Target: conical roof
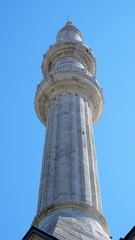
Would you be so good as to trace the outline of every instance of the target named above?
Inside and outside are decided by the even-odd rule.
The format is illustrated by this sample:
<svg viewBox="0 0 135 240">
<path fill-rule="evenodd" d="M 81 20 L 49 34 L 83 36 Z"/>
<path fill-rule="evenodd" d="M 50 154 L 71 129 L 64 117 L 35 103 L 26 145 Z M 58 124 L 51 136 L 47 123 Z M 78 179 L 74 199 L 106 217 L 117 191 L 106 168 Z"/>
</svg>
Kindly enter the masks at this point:
<svg viewBox="0 0 135 240">
<path fill-rule="evenodd" d="M 59 31 L 56 37 L 56 41 L 57 43 L 61 42 L 74 41 L 82 41 L 82 37 L 83 38 L 81 33 L 73 24 L 71 20 L 68 20 L 64 27 Z"/>
</svg>

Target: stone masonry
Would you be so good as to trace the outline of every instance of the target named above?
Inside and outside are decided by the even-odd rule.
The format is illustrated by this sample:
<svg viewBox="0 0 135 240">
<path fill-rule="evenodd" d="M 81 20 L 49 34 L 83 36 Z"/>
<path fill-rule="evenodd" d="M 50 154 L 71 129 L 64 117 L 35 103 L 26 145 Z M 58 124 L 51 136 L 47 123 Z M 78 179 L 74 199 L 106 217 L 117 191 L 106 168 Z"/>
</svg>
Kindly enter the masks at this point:
<svg viewBox="0 0 135 240">
<path fill-rule="evenodd" d="M 46 138 L 42 166 L 39 194 L 37 214 L 32 224 L 60 240 L 74 240 L 81 239 L 86 240 L 90 239 L 94 240 L 109 240 L 109 232 L 107 224 L 102 214 L 99 184 L 94 142 L 93 130 L 93 126 L 101 115 L 103 108 L 103 96 L 101 88 L 95 78 L 96 70 L 96 64 L 94 56 L 91 50 L 83 42 L 82 34 L 69 20 L 64 27 L 58 32 L 55 45 L 51 45 L 44 57 L 42 65 L 43 79 L 38 86 L 35 98 L 35 109 L 40 120 L 46 127 Z"/>
</svg>

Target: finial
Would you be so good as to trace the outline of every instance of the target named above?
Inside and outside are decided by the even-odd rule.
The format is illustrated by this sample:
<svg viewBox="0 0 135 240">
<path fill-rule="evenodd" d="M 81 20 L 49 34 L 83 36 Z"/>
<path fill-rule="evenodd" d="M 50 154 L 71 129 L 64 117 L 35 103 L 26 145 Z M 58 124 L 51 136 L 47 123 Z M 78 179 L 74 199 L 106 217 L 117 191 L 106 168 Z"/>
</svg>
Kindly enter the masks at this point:
<svg viewBox="0 0 135 240">
<path fill-rule="evenodd" d="M 67 16 L 67 21 L 66 25 L 73 25 L 72 21 L 69 19 L 69 16 Z"/>
</svg>

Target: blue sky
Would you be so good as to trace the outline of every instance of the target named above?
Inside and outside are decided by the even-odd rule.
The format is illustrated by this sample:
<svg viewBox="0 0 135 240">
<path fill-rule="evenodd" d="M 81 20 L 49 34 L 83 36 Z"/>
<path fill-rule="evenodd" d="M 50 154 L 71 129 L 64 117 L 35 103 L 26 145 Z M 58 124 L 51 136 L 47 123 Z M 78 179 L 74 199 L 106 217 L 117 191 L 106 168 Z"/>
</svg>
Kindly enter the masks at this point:
<svg viewBox="0 0 135 240">
<path fill-rule="evenodd" d="M 36 91 L 36 87 L 42 79 L 41 68 L 42 57 L 51 44 L 55 43 L 55 38 L 59 29 L 65 25 L 67 15 L 80 30 L 84 36 L 84 41 L 94 52 L 97 62 L 97 79 L 104 91 L 105 103 L 104 111 L 100 119 L 94 128 L 96 149 L 102 198 L 103 212 L 110 228 L 110 235 L 116 240 L 123 236 L 132 228 L 135 223 L 135 131 L 135 75 L 134 71 L 135 67 L 135 0 L 112 0 L 93 0 L 45 1 L 46 0 L 33 1 L 5 0 L 0 2 L 0 27 L 1 35 L 0 39 L 1 91 L 0 97 L 1 109 L 1 157 L 0 166 L 1 172 L 0 176 L 1 190 L 0 207 L 1 205 L 1 239 L 17 240 L 22 238 L 29 228 L 36 213 L 40 173 L 42 156 L 45 134 L 45 128 L 38 119 L 34 110 L 34 96 Z"/>
</svg>

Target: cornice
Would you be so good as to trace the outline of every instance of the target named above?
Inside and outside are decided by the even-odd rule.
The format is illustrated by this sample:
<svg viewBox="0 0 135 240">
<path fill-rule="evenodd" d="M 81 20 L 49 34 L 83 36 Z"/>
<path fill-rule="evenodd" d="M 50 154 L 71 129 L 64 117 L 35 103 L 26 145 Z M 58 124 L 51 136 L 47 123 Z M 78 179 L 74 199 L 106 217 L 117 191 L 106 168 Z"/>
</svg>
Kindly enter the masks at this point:
<svg viewBox="0 0 135 240">
<path fill-rule="evenodd" d="M 91 49 L 90 49 L 83 44 L 77 41 L 76 42 L 72 41 L 64 42 L 66 41 L 56 44 L 52 45 L 46 53 L 46 54 L 43 55 L 44 57 L 42 64 L 42 71 L 43 75 L 46 74 L 51 71 L 54 70 L 53 68 L 56 62 L 61 58 L 68 56 L 75 57 L 81 61 L 79 62 L 82 62 L 87 70 L 88 71 L 94 76 L 95 76 L 96 72 L 96 60 Z"/>
<path fill-rule="evenodd" d="M 85 213 L 90 214 L 90 219 L 93 216 L 94 219 L 101 225 L 105 232 L 109 235 L 109 229 L 106 221 L 102 214 L 94 208 L 87 204 L 88 203 L 80 202 L 63 202 L 55 204 L 49 206 L 46 208 L 35 217 L 33 222 L 32 224 L 36 226 L 45 218 L 51 214 L 51 215 L 56 211 L 63 211 L 63 209 L 67 209 L 72 208 L 72 210 L 74 210 L 81 211 Z"/>
<path fill-rule="evenodd" d="M 41 121 L 46 126 L 48 110 L 51 101 L 55 99 L 58 95 L 67 94 L 65 93 L 73 94 L 77 94 L 81 97 L 83 97 L 85 101 L 87 101 L 90 107 L 92 112 L 92 117 L 93 123 L 94 125 L 100 116 L 103 110 L 104 101 L 102 91 L 97 81 L 93 78 L 87 75 L 83 74 L 83 72 L 66 71 L 62 71 L 60 72 L 56 72 L 49 76 L 46 80 L 44 78 L 43 80 L 38 86 L 35 98 L 35 109 L 38 116 Z"/>
</svg>

